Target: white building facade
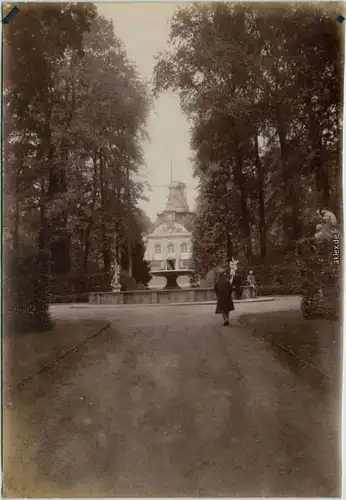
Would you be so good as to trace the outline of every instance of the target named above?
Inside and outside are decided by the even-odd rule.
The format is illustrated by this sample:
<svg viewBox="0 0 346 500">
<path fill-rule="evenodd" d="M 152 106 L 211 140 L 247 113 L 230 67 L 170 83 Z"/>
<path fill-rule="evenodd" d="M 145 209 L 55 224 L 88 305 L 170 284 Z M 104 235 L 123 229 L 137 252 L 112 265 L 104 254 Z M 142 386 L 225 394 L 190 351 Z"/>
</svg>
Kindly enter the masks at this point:
<svg viewBox="0 0 346 500">
<path fill-rule="evenodd" d="M 173 182 L 169 187 L 169 194 L 165 210 L 159 214 L 153 231 L 146 237 L 146 248 L 145 259 L 150 263 L 151 271 L 173 270 L 192 269 L 192 236 L 191 227 L 187 229 L 184 223 L 192 220 L 192 214 L 189 210 L 186 198 L 185 188 L 185 184 L 180 182 Z"/>
</svg>

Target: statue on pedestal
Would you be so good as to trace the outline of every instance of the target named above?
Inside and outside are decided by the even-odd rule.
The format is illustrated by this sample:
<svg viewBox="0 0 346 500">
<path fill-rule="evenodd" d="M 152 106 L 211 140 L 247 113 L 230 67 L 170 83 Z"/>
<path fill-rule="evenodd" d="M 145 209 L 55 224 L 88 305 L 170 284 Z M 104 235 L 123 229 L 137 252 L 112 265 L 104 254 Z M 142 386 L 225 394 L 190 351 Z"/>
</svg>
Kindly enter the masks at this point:
<svg viewBox="0 0 346 500">
<path fill-rule="evenodd" d="M 233 280 L 237 270 L 238 264 L 239 261 L 234 259 L 232 256 L 232 260 L 229 262 L 230 280 L 231 285 L 233 281 Z"/>
<path fill-rule="evenodd" d="M 303 296 L 301 307 L 304 318 L 308 319 L 321 317 L 326 318 L 337 318 L 340 313 L 338 306 L 338 296 L 340 296 L 340 240 L 341 236 L 335 214 L 328 210 L 324 209 L 316 211 L 319 219 L 315 234 L 311 237 L 302 239 L 299 245 L 299 258 L 298 263 L 302 280 L 302 286 Z"/>
<path fill-rule="evenodd" d="M 339 232 L 337 228 L 337 220 L 335 215 L 331 211 L 325 210 L 318 210 L 317 213 L 320 219 L 320 223 L 316 227 L 316 231 L 315 238 L 317 242 L 330 241 L 334 238 L 336 234 L 339 235 Z"/>
<path fill-rule="evenodd" d="M 121 269 L 119 264 L 118 264 L 116 260 L 115 261 L 113 267 L 113 275 L 111 283 L 111 287 L 113 292 L 120 291 L 120 273 Z"/>
</svg>

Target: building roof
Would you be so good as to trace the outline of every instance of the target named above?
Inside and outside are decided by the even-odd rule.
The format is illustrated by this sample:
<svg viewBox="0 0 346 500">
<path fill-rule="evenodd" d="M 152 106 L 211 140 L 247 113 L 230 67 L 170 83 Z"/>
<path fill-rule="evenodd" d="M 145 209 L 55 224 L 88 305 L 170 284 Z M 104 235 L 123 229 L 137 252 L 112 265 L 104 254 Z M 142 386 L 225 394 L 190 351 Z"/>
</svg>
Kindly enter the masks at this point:
<svg viewBox="0 0 346 500">
<path fill-rule="evenodd" d="M 167 201 L 166 206 L 164 212 L 189 212 L 189 208 L 187 200 L 185 188 L 186 188 L 186 184 L 182 182 L 178 181 L 173 181 L 169 187 L 169 192 Z"/>
<path fill-rule="evenodd" d="M 159 224 L 150 235 L 155 237 L 158 236 L 168 236 L 176 234 L 185 234 L 183 235 L 189 234 L 188 230 L 181 224 L 175 222 L 169 224 L 165 223 Z"/>
</svg>

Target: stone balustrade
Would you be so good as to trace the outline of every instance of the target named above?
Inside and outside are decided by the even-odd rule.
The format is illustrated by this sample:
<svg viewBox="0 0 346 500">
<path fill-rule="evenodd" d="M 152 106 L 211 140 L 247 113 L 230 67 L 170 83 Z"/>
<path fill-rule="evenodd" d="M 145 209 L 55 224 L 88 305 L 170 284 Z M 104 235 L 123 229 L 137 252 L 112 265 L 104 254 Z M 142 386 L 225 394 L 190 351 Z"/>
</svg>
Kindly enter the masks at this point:
<svg viewBox="0 0 346 500">
<path fill-rule="evenodd" d="M 95 292 L 89 294 L 89 303 L 92 304 L 109 305 L 132 304 L 165 304 L 169 303 L 204 302 L 216 301 L 216 297 L 213 288 L 179 288 L 181 289 L 167 290 L 141 290 L 122 292 Z M 251 293 L 249 285 L 243 287 L 242 299 L 246 299 L 251 298 Z"/>
</svg>

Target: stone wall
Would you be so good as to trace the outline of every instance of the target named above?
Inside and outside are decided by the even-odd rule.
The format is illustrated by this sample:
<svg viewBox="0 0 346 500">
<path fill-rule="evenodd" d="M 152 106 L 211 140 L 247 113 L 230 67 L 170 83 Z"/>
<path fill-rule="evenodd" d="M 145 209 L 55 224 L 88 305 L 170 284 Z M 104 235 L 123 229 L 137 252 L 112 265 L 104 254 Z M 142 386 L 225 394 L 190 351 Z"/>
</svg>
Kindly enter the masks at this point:
<svg viewBox="0 0 346 500">
<path fill-rule="evenodd" d="M 124 304 L 159 304 L 172 303 L 201 302 L 216 301 L 216 297 L 213 288 L 184 288 L 186 289 L 168 290 L 140 290 L 128 292 L 113 292 L 93 293 L 89 294 L 89 303 L 92 304 L 117 305 Z M 250 287 L 244 287 L 242 297 L 243 299 L 250 298 Z"/>
</svg>

